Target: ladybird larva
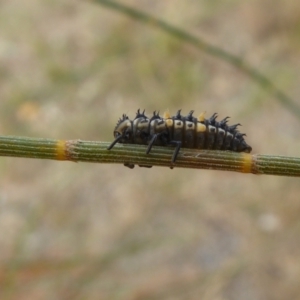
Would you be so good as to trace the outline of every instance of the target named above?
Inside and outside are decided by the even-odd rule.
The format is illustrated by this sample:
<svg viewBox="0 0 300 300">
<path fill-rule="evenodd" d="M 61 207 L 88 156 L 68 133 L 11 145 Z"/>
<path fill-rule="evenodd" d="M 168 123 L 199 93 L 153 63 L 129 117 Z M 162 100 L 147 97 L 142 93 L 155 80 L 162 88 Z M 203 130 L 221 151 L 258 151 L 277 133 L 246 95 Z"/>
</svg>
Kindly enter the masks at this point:
<svg viewBox="0 0 300 300">
<path fill-rule="evenodd" d="M 149 154 L 153 146 L 171 146 L 175 147 L 171 161 L 172 165 L 174 165 L 181 147 L 199 149 L 224 150 L 250 153 L 252 149 L 244 139 L 245 134 L 240 133 L 236 128 L 242 124 L 237 124 L 229 126 L 227 125 L 229 117 L 217 122 L 217 113 L 215 113 L 208 119 L 204 119 L 204 113 L 201 113 L 198 118 L 193 116 L 193 110 L 189 112 L 187 116 L 182 115 L 179 109 L 175 116 L 171 116 L 167 111 L 162 118 L 155 110 L 151 119 L 145 115 L 145 111 L 141 112 L 138 108 L 135 119 L 131 120 L 124 113 L 118 121 L 114 130 L 114 135 L 115 139 L 107 149 L 110 150 L 114 147 L 116 143 L 137 144 L 148 145 L 146 154 Z M 125 163 L 125 166 L 133 169 L 134 165 L 130 163 Z M 152 167 L 144 165 L 141 167 Z"/>
</svg>

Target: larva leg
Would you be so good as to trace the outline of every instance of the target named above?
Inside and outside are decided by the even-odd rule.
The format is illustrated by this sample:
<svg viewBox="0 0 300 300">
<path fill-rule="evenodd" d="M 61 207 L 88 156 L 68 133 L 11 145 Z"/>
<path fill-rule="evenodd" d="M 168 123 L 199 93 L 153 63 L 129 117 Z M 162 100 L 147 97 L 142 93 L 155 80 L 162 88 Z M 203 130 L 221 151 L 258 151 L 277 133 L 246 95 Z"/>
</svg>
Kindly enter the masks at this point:
<svg viewBox="0 0 300 300">
<path fill-rule="evenodd" d="M 172 159 L 171 161 L 173 165 L 175 162 L 181 147 L 182 143 L 181 141 L 170 141 L 170 145 L 172 145 L 176 146 L 176 147 L 173 153 Z"/>
<path fill-rule="evenodd" d="M 151 150 L 151 149 L 154 144 L 156 140 L 159 135 L 160 134 L 154 134 L 150 142 L 149 143 L 148 147 L 146 151 L 146 154 L 149 154 Z"/>
<path fill-rule="evenodd" d="M 115 145 L 117 143 L 123 138 L 123 135 L 121 135 L 117 137 L 110 145 L 107 149 L 107 150 L 111 150 Z"/>
</svg>

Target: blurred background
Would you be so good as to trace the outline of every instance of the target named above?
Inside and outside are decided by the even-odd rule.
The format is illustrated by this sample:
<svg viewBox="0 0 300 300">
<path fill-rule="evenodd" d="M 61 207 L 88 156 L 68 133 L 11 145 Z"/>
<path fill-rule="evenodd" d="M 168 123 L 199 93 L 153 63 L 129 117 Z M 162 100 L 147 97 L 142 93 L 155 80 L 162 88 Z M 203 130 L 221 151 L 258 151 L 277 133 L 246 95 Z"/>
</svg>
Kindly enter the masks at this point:
<svg viewBox="0 0 300 300">
<path fill-rule="evenodd" d="M 213 171 L 158 168 L 136 168 L 131 170 L 120 165 L 91 164 L 2 157 L 0 161 L 0 299 L 7 299 L 246 299 L 300 299 L 300 179 Z M 212 57 L 169 35 L 90 1 L 48 0 L 1 0 L 0 8 L 0 134 L 61 139 L 112 141 L 114 124 L 124 112 L 133 118 L 138 107 L 150 114 L 155 110 L 163 111 L 168 108 L 173 115 L 179 108 L 185 113 L 192 109 L 198 114 L 205 110 L 208 116 L 218 111 L 220 118 L 231 116 L 230 124 L 242 123 L 241 132 L 247 133 L 247 141 L 253 148 L 253 153 L 300 156 L 300 121 L 271 95 L 243 73 L 222 60 Z M 268 77 L 300 106 L 300 1 L 256 0 L 207 1 L 177 0 L 155 1 L 119 0 L 124 3 L 160 18 L 240 57 Z"/>
</svg>

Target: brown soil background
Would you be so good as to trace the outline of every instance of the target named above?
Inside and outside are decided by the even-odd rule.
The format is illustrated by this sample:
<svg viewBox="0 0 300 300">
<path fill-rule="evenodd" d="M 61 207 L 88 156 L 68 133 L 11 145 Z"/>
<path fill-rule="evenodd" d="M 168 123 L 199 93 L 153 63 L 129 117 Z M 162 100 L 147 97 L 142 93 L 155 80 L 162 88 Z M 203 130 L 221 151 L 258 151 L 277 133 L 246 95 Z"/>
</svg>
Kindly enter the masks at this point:
<svg viewBox="0 0 300 300">
<path fill-rule="evenodd" d="M 122 166 L 12 158 L 0 158 L 0 299 L 208 299 L 300 299 L 300 179 L 271 176 L 245 175 L 225 172 L 160 168 L 130 170 Z M 300 156 L 299 120 L 272 96 L 239 71 L 227 63 L 212 57 L 160 31 L 88 1 L 2 0 L 0 5 L 0 132 L 4 135 L 111 141 L 113 128 L 118 118 L 124 113 L 134 116 L 138 107 L 150 114 L 155 110 L 176 112 L 180 107 L 185 114 L 192 109 L 199 113 L 206 110 L 208 116 L 217 111 L 221 118 L 230 115 L 232 124 L 240 122 L 254 153 Z M 300 105 L 300 2 L 271 0 L 233 1 L 132 1 L 123 2 L 171 23 L 243 58 L 268 77 Z"/>
</svg>

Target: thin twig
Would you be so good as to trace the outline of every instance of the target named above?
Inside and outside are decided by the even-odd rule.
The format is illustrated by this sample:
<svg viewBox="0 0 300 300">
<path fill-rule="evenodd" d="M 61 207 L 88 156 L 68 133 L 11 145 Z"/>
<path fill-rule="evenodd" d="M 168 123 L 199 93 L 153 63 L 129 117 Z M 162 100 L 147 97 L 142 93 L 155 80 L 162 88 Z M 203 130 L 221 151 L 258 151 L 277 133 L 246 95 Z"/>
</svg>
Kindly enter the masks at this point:
<svg viewBox="0 0 300 300">
<path fill-rule="evenodd" d="M 288 96 L 274 85 L 269 79 L 254 68 L 253 68 L 242 59 L 218 47 L 214 46 L 195 36 L 181 29 L 171 25 L 155 17 L 149 15 L 136 9 L 127 6 L 123 4 L 108 0 L 95 0 L 93 1 L 109 8 L 127 15 L 132 18 L 164 31 L 169 34 L 188 43 L 192 44 L 200 50 L 208 54 L 226 61 L 242 71 L 259 84 L 263 88 L 268 91 L 276 97 L 276 99 L 298 118 L 300 118 L 300 107 Z"/>
<path fill-rule="evenodd" d="M 74 140 L 61 140 L 8 136 L 0 136 L 0 156 L 20 157 L 59 160 L 67 160 L 77 162 L 82 162 L 131 164 L 145 166 L 157 166 L 217 170 L 228 171 L 232 171 L 244 173 L 276 175 L 300 177 L 300 158 L 292 157 L 239 153 L 228 151 L 207 150 L 187 149 L 182 147 L 174 166 L 171 165 L 171 159 L 174 149 L 171 147 L 154 147 L 148 155 L 146 153 L 147 146 L 140 145 L 118 144 L 111 150 L 106 149 L 111 144 L 107 142 Z"/>
</svg>

